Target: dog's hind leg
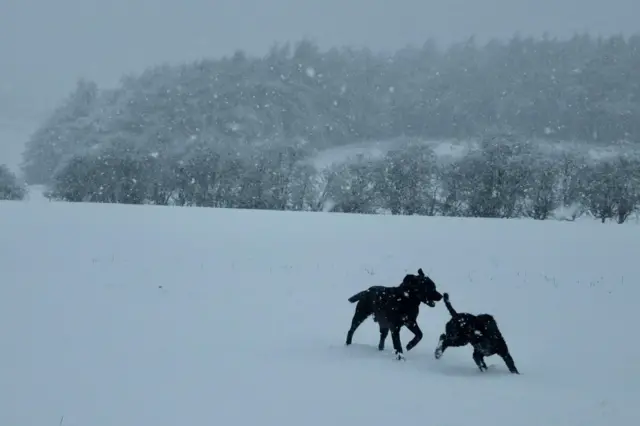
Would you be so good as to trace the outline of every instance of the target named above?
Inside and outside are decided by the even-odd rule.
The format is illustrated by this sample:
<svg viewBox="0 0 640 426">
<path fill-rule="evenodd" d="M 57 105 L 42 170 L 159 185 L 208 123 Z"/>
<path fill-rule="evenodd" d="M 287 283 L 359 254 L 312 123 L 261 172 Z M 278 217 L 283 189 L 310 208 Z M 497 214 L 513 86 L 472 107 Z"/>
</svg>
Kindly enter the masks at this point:
<svg viewBox="0 0 640 426">
<path fill-rule="evenodd" d="M 385 342 L 389 333 L 389 328 L 385 326 L 381 325 L 379 326 L 380 332 L 380 338 L 378 348 L 381 351 L 383 351 L 385 347 Z"/>
<path fill-rule="evenodd" d="M 514 374 L 520 374 L 518 370 L 515 365 L 514 361 L 508 350 L 505 352 L 501 352 L 497 354 L 504 360 L 504 361 L 510 372 Z"/>
<path fill-rule="evenodd" d="M 482 353 L 476 349 L 474 349 L 473 355 L 473 359 L 480 370 L 480 371 L 484 371 L 488 369 L 488 368 L 484 360 L 484 357 Z"/>
<path fill-rule="evenodd" d="M 496 320 L 493 316 L 486 314 L 478 315 L 478 318 L 482 318 L 484 324 L 487 332 L 491 335 L 495 343 L 495 351 L 503 360 L 511 373 L 516 374 L 520 374 L 510 353 L 506 342 L 498 327 Z"/>
<path fill-rule="evenodd" d="M 420 328 L 416 322 L 412 321 L 404 325 L 414 334 L 414 338 L 407 344 L 406 349 L 408 351 L 409 351 L 413 348 L 420 342 L 423 337 L 423 334 Z"/>
<path fill-rule="evenodd" d="M 353 335 L 358 327 L 372 314 L 372 312 L 364 301 L 359 301 L 356 306 L 356 309 L 352 321 L 351 326 L 347 334 L 346 341 L 346 345 L 350 345 L 352 343 Z"/>
</svg>

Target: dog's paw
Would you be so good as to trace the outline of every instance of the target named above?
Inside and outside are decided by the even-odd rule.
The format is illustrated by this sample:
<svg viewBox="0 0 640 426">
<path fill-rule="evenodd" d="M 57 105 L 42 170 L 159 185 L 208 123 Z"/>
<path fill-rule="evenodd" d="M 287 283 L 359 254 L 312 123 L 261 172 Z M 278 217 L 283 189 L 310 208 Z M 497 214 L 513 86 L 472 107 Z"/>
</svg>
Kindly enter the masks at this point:
<svg viewBox="0 0 640 426">
<path fill-rule="evenodd" d="M 406 357 L 401 353 L 396 351 L 394 354 L 394 359 L 398 361 L 406 361 Z"/>
<path fill-rule="evenodd" d="M 444 345 L 443 338 L 441 335 L 440 340 L 434 352 L 435 359 L 440 359 L 442 356 L 444 352 Z"/>
</svg>

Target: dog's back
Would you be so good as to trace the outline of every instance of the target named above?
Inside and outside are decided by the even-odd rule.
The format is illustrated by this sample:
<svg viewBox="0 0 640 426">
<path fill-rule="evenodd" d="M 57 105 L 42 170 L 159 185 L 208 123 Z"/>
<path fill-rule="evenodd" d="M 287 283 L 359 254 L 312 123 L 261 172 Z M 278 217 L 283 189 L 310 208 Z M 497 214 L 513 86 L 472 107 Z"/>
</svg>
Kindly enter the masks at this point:
<svg viewBox="0 0 640 426">
<path fill-rule="evenodd" d="M 373 302 L 377 298 L 382 297 L 390 287 L 380 286 L 372 286 L 367 289 L 357 293 L 349 298 L 347 299 L 351 303 L 360 302 L 362 301 L 366 303 L 369 302 L 369 303 Z"/>
<path fill-rule="evenodd" d="M 444 293 L 443 298 L 446 307 L 452 318 L 446 323 L 445 328 L 446 334 L 449 341 L 449 346 L 464 346 L 467 344 L 472 343 L 472 339 L 474 334 L 474 330 L 476 326 L 476 316 L 468 313 L 460 313 L 455 310 L 450 302 L 448 293 Z"/>
<path fill-rule="evenodd" d="M 374 306 L 374 315 L 379 320 L 381 319 L 391 323 L 402 323 L 404 318 L 417 318 L 419 313 L 420 300 L 414 297 L 410 296 L 406 289 L 401 286 L 397 287 L 392 287 L 388 288 L 384 296 L 376 300 Z"/>
<path fill-rule="evenodd" d="M 373 316 L 375 322 L 381 322 L 385 324 L 392 322 L 399 322 L 402 316 L 417 316 L 419 312 L 419 301 L 406 297 L 406 288 L 410 285 L 404 283 L 395 287 L 377 286 L 373 286 L 350 297 L 348 301 L 352 303 L 358 302 L 358 306 L 361 310 L 370 312 Z"/>
<path fill-rule="evenodd" d="M 445 325 L 445 331 L 449 340 L 450 346 L 464 346 L 471 343 L 473 338 L 475 326 L 475 316 L 467 313 L 458 313 L 456 316 L 451 318 Z"/>
<path fill-rule="evenodd" d="M 473 335 L 470 338 L 470 343 L 478 350 L 486 356 L 490 356 L 496 354 L 500 355 L 508 352 L 506 343 L 495 319 L 491 314 L 480 314 L 475 316 Z"/>
</svg>

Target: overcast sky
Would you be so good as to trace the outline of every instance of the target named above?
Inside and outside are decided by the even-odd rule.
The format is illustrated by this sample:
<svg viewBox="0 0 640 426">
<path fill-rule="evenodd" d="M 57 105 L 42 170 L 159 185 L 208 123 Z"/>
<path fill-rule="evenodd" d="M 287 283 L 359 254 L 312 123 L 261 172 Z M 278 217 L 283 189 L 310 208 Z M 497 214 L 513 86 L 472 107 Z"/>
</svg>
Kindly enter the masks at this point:
<svg viewBox="0 0 640 426">
<path fill-rule="evenodd" d="M 505 38 L 515 33 L 540 35 L 545 31 L 554 36 L 566 37 L 575 32 L 589 31 L 595 34 L 632 33 L 640 30 L 640 0 L 278 0 L 0 0 L 0 113 L 28 117 L 51 107 L 72 88 L 78 76 L 93 79 L 103 86 L 115 85 L 122 74 L 165 61 L 175 62 L 228 54 L 237 49 L 262 55 L 274 41 L 298 40 L 306 36 L 316 41 L 322 48 L 346 44 L 367 45 L 375 49 L 392 49 L 411 43 L 420 45 L 430 36 L 446 44 L 474 34 L 480 40 L 494 37 Z M 7 151 L 7 141 L 0 139 L 0 156 Z M 6 103 L 11 104 L 11 111 L 6 111 Z"/>
</svg>

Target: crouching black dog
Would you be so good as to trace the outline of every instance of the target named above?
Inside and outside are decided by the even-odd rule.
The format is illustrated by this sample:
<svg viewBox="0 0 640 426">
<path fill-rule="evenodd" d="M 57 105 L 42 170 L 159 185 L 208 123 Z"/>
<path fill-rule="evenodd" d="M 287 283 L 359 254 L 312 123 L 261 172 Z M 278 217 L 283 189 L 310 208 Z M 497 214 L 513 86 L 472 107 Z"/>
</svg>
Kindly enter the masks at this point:
<svg viewBox="0 0 640 426">
<path fill-rule="evenodd" d="M 385 342 L 390 330 L 395 353 L 397 359 L 403 359 L 403 350 L 400 338 L 400 329 L 405 325 L 415 336 L 406 346 L 407 351 L 415 347 L 424 335 L 417 323 L 417 318 L 419 314 L 419 307 L 421 302 L 433 307 L 443 296 L 437 291 L 435 283 L 419 269 L 417 275 L 407 274 L 400 285 L 395 287 L 373 286 L 352 296 L 347 300 L 351 303 L 357 303 L 351 326 L 347 334 L 346 345 L 350 345 L 355 331 L 370 315 L 374 315 L 374 321 L 378 323 L 380 332 L 378 350 L 384 350 Z"/>
<path fill-rule="evenodd" d="M 497 354 L 502 358 L 511 373 L 519 374 L 506 342 L 499 329 L 496 321 L 492 315 L 486 314 L 475 315 L 467 313 L 458 313 L 451 305 L 448 294 L 444 293 L 443 297 L 445 305 L 452 317 L 445 326 L 445 333 L 441 335 L 435 353 L 435 358 L 439 359 L 448 347 L 460 347 L 470 344 L 474 347 L 473 358 L 480 371 L 488 370 L 483 358 Z"/>
</svg>

